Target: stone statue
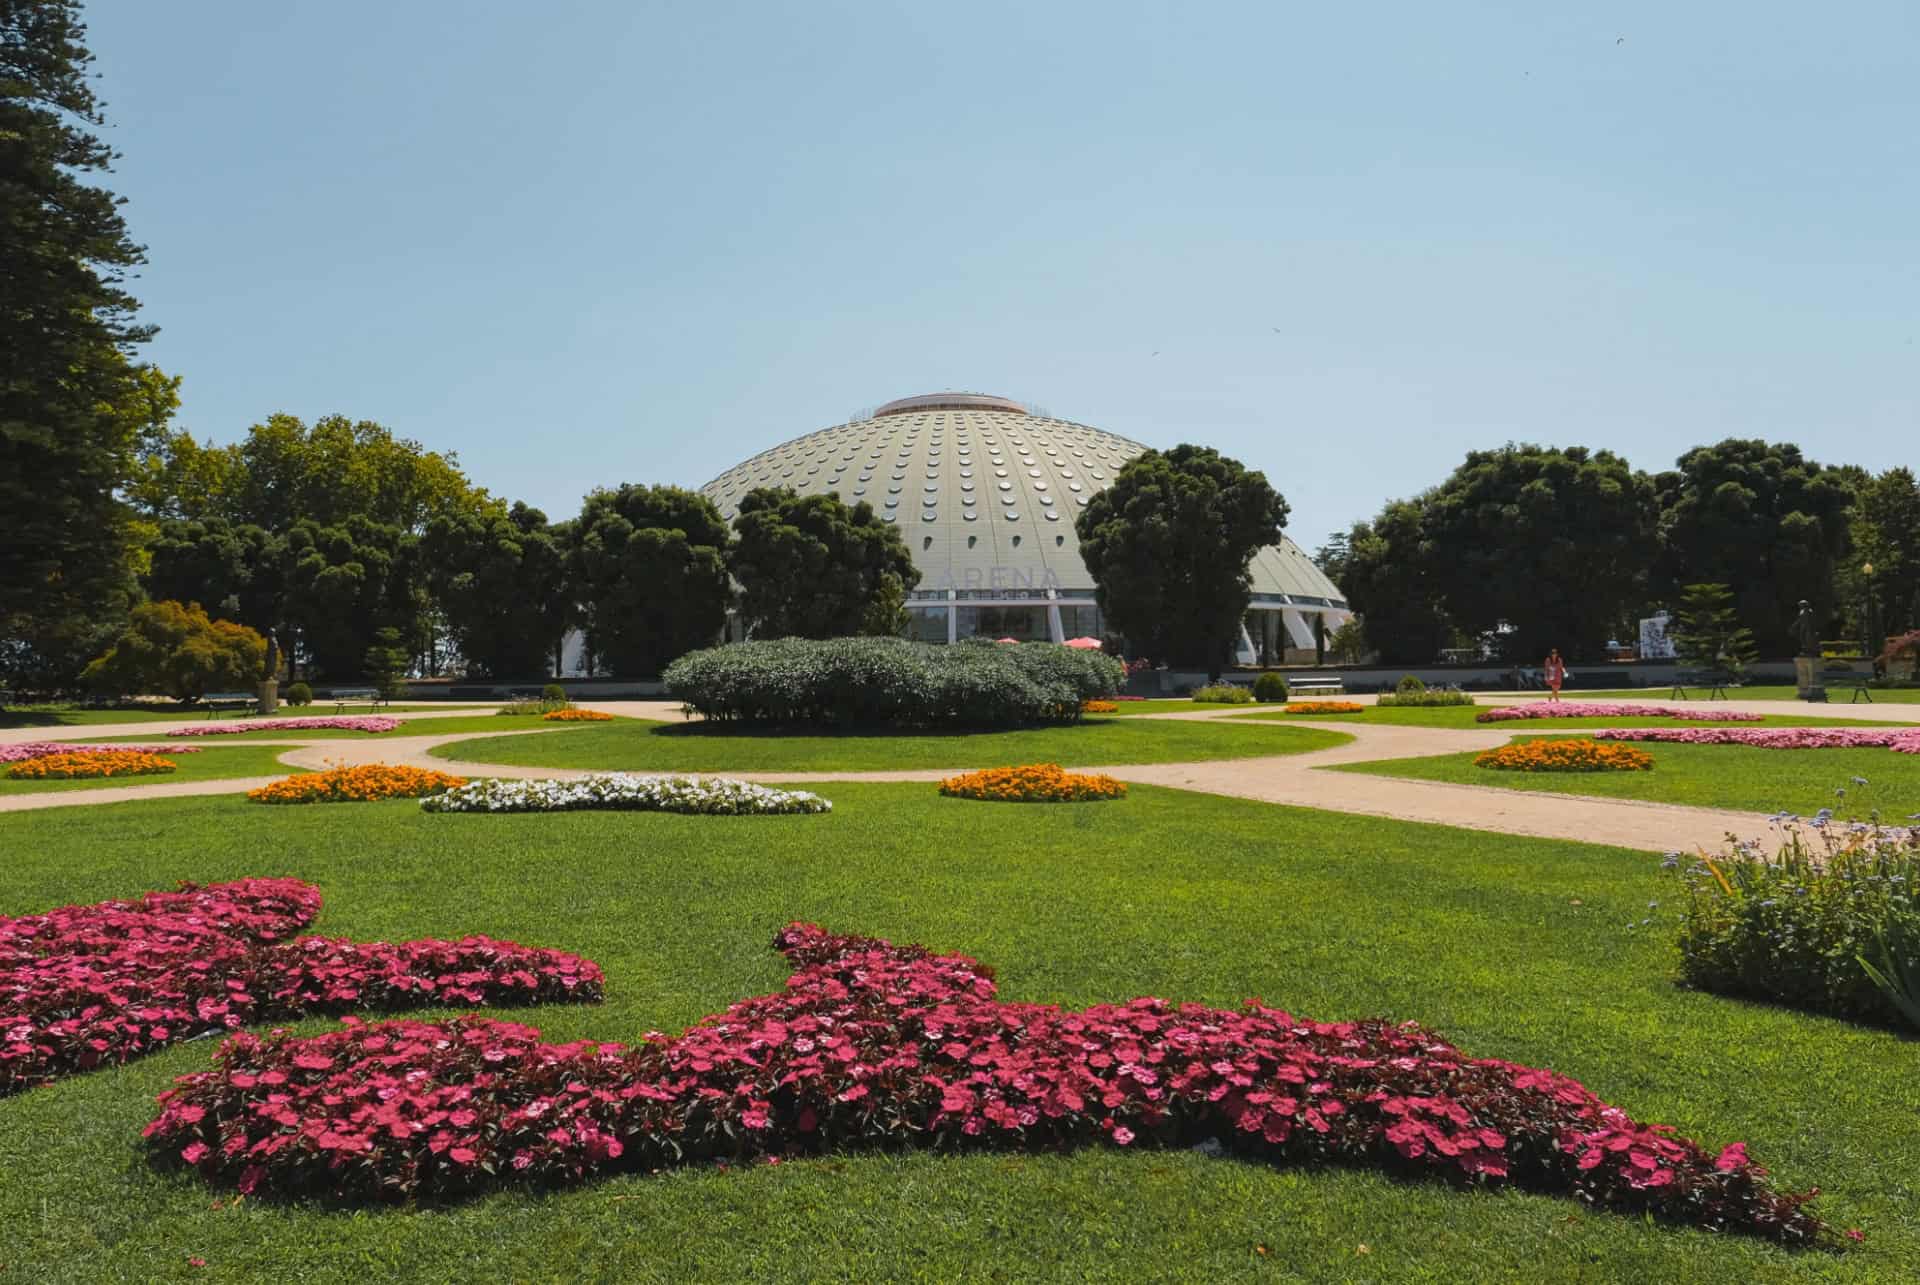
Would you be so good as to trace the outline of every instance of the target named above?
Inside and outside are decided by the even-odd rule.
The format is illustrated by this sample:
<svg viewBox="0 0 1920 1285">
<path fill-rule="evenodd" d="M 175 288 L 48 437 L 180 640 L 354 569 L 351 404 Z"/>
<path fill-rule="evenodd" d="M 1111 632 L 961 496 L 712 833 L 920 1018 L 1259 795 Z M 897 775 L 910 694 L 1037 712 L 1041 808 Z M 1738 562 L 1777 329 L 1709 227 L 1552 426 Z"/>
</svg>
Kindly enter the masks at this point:
<svg viewBox="0 0 1920 1285">
<path fill-rule="evenodd" d="M 1818 657 L 1820 653 L 1819 628 L 1814 618 L 1810 604 L 1806 599 L 1799 602 L 1799 613 L 1791 627 L 1791 632 L 1798 648 L 1797 655 L 1803 657 Z"/>
</svg>

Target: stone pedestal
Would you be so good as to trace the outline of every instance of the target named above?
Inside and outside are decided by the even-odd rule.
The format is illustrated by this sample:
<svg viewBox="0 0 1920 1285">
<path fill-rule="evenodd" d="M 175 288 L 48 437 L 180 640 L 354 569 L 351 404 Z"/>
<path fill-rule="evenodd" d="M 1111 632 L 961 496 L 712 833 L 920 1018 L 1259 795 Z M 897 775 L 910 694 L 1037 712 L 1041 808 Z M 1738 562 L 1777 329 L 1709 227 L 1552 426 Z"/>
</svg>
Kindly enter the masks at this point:
<svg viewBox="0 0 1920 1285">
<path fill-rule="evenodd" d="M 278 709 L 277 679 L 269 678 L 261 681 L 258 689 L 259 713 L 265 715 L 274 713 Z"/>
<path fill-rule="evenodd" d="M 1820 681 L 1819 658 L 1802 656 L 1795 658 L 1796 686 L 1798 698 L 1804 701 L 1823 703 L 1827 701 L 1827 693 Z"/>
</svg>

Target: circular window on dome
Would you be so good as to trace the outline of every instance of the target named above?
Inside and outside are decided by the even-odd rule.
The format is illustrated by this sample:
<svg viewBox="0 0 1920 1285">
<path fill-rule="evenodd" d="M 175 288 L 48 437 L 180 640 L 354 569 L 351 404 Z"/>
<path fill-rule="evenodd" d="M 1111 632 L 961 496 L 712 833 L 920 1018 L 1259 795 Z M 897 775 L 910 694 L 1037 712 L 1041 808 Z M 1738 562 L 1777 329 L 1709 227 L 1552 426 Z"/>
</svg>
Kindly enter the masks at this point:
<svg viewBox="0 0 1920 1285">
<path fill-rule="evenodd" d="M 1008 509 L 1004 515 L 1006 519 L 1011 522 L 1019 520 L 1020 516 L 1017 510 Z"/>
<path fill-rule="evenodd" d="M 975 504 L 975 498 L 969 495 L 962 497 L 962 503 L 966 506 L 971 506 Z"/>
<path fill-rule="evenodd" d="M 1044 516 L 1047 521 L 1060 521 L 1059 513 L 1049 509 L 1044 511 Z"/>
<path fill-rule="evenodd" d="M 937 484 L 928 484 L 922 489 L 930 495 L 937 494 L 938 488 Z"/>
<path fill-rule="evenodd" d="M 934 469 L 928 469 L 924 475 L 929 479 L 936 479 L 939 475 L 938 471 Z"/>
<path fill-rule="evenodd" d="M 872 481 L 872 474 L 869 472 L 862 472 L 857 479 L 863 483 Z"/>
<path fill-rule="evenodd" d="M 1044 506 L 1052 506 L 1055 502 L 1054 497 L 1047 495 L 1041 495 L 1039 499 L 1040 504 Z"/>
<path fill-rule="evenodd" d="M 1036 468 L 1032 468 L 1028 470 L 1028 477 L 1037 479 L 1043 476 L 1042 472 Z"/>
<path fill-rule="evenodd" d="M 1089 472 L 1094 479 L 1105 479 L 1105 474 L 1100 470 L 1096 469 Z"/>
<path fill-rule="evenodd" d="M 959 475 L 963 478 L 971 478 L 973 474 L 972 470 L 967 468 L 962 468 Z"/>
<path fill-rule="evenodd" d="M 1044 481 L 1037 481 L 1032 484 L 1034 490 L 1045 492 L 1048 488 L 1048 484 Z"/>
<path fill-rule="evenodd" d="M 857 497 L 866 495 L 866 486 L 856 486 L 853 490 L 853 494 Z"/>
<path fill-rule="evenodd" d="M 886 511 L 881 514 L 883 520 L 890 523 L 894 522 L 898 519 L 896 513 L 892 511 Z"/>
<path fill-rule="evenodd" d="M 1013 484 L 1008 481 L 1003 481 L 998 484 L 998 489 L 1004 492 L 1013 490 Z"/>
<path fill-rule="evenodd" d="M 1077 504 L 1081 506 L 1086 506 L 1089 502 L 1089 498 L 1083 495 L 1076 497 Z"/>
<path fill-rule="evenodd" d="M 1083 489 L 1080 483 L 1076 482 L 1069 482 L 1069 490 L 1073 492 L 1079 492 Z"/>
<path fill-rule="evenodd" d="M 963 520 L 970 522 L 977 520 L 978 514 L 969 510 L 963 512 Z"/>
<path fill-rule="evenodd" d="M 995 471 L 995 477 L 1004 478 L 1010 476 L 1007 470 L 1003 468 L 997 468 Z"/>
<path fill-rule="evenodd" d="M 896 497 L 889 497 L 885 502 L 885 506 L 888 508 L 896 508 L 899 502 Z"/>
<path fill-rule="evenodd" d="M 1012 495 L 1004 495 L 999 498 L 1002 504 L 1008 506 L 1014 505 L 1017 501 Z"/>
<path fill-rule="evenodd" d="M 935 510 L 931 509 L 923 510 L 922 520 L 926 522 L 931 522 L 936 520 L 937 514 Z"/>
<path fill-rule="evenodd" d="M 966 492 L 970 492 L 974 490 L 974 484 L 970 481 L 962 481 L 961 486 L 962 491 Z"/>
</svg>

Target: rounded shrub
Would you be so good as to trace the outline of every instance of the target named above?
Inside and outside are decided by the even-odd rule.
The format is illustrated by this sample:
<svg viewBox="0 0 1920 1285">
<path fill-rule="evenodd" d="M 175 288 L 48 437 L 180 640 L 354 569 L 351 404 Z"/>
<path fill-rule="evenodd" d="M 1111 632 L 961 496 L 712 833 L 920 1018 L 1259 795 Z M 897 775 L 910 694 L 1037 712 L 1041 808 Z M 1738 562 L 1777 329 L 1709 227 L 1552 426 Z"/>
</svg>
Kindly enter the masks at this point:
<svg viewBox="0 0 1920 1285">
<path fill-rule="evenodd" d="M 1205 703 L 1240 704 L 1252 703 L 1255 698 L 1254 693 L 1246 687 L 1224 682 L 1195 688 L 1189 697 L 1196 702 Z"/>
<path fill-rule="evenodd" d="M 705 718 L 754 724 L 846 727 L 1011 726 L 1077 720 L 1086 701 L 1115 695 L 1124 678 L 1120 663 L 1103 654 L 1046 643 L 999 644 L 973 639 L 945 647 L 884 636 L 820 640 L 786 639 L 736 643 L 689 653 L 670 665 L 662 676 L 669 692 Z"/>
<path fill-rule="evenodd" d="M 1253 684 L 1253 693 L 1256 700 L 1265 703 L 1285 703 L 1289 698 L 1289 691 L 1284 677 L 1278 673 L 1264 672 L 1256 677 Z"/>
<path fill-rule="evenodd" d="M 1427 690 L 1427 685 L 1419 677 L 1412 675 L 1405 675 L 1399 681 L 1396 688 L 1397 692 L 1404 695 L 1411 695 L 1423 693 Z"/>
<path fill-rule="evenodd" d="M 544 702 L 565 702 L 569 699 L 565 689 L 560 683 L 549 683 L 543 686 L 540 699 Z"/>
<path fill-rule="evenodd" d="M 313 699 L 312 688 L 306 682 L 293 682 L 287 687 L 284 694 L 284 703 L 290 706 L 305 706 L 311 703 Z"/>
</svg>

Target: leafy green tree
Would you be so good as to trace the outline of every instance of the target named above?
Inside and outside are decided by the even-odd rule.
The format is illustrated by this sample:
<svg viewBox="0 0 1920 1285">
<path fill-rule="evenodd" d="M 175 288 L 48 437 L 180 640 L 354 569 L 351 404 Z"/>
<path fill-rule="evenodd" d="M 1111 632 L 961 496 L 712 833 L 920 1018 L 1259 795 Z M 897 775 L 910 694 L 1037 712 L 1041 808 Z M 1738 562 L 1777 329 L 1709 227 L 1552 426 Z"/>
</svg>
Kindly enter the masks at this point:
<svg viewBox="0 0 1920 1285">
<path fill-rule="evenodd" d="M 1349 536 L 1349 552 L 1340 586 L 1350 607 L 1364 618 L 1364 645 L 1376 651 L 1381 662 L 1391 664 L 1421 664 L 1434 662 L 1455 633 L 1444 607 L 1426 528 L 1428 496 L 1390 502 L 1372 522 L 1356 523 Z"/>
<path fill-rule="evenodd" d="M 1334 532 L 1313 554 L 1313 563 L 1337 586 L 1342 585 L 1351 553 L 1351 532 Z"/>
<path fill-rule="evenodd" d="M 1731 585 L 1739 618 L 1754 631 L 1759 646 L 1768 653 L 1791 654 L 1790 627 L 1801 599 L 1809 600 L 1821 622 L 1833 619 L 1837 599 L 1836 570 L 1848 553 L 1852 492 L 1846 473 L 1806 459 L 1796 445 L 1729 438 L 1713 446 L 1697 447 L 1679 458 L 1676 469 L 1654 479 L 1660 515 L 1660 547 L 1654 596 L 1675 598 L 1685 585 L 1712 583 Z"/>
<path fill-rule="evenodd" d="M 1911 470 L 1899 466 L 1862 482 L 1856 489 L 1851 526 L 1853 549 L 1840 578 L 1843 599 L 1855 613 L 1863 611 L 1871 599 L 1880 636 L 1872 642 L 1876 652 L 1887 636 L 1920 626 L 1915 610 L 1920 601 L 1920 484 Z M 1869 563 L 1875 568 L 1869 578 L 1862 568 Z"/>
<path fill-rule="evenodd" d="M 1512 630 L 1501 635 L 1511 659 L 1539 657 L 1555 646 L 1573 660 L 1601 656 L 1610 633 L 1620 628 L 1644 594 L 1644 571 L 1654 547 L 1655 513 L 1651 481 L 1612 452 L 1511 444 L 1495 450 L 1473 451 L 1444 483 L 1424 497 L 1422 550 L 1433 589 L 1453 624 L 1471 635 L 1487 634 L 1505 622 Z"/>
<path fill-rule="evenodd" d="M 714 644 L 724 628 L 731 591 L 727 563 L 729 529 L 714 504 L 702 494 L 676 487 L 627 485 L 590 492 L 575 523 L 570 563 L 593 654 L 600 665 L 624 676 L 652 677 L 685 652 Z"/>
<path fill-rule="evenodd" d="M 249 689 L 262 675 L 266 651 L 265 639 L 256 631 L 225 620 L 211 619 L 198 603 L 165 601 L 143 603 L 133 608 L 124 631 L 111 647 L 88 666 L 83 677 L 92 687 L 119 695 L 164 693 L 185 701 L 197 700 L 209 690 Z"/>
<path fill-rule="evenodd" d="M 89 80 L 90 56 L 76 0 L 0 0 L 0 510 L 7 524 L 0 551 L 0 676 L 15 684 L 69 682 L 103 632 L 118 626 L 134 588 L 135 533 L 128 508 L 116 494 L 132 476 L 134 450 L 153 415 L 171 413 L 149 400 L 147 376 L 127 355 L 153 332 L 133 322 L 138 303 L 123 287 L 127 272 L 145 260 L 142 249 L 131 241 L 114 194 L 88 180 L 108 170 L 115 154 L 92 132 L 105 124 Z"/>
<path fill-rule="evenodd" d="M 1181 444 L 1168 452 L 1147 451 L 1126 463 L 1108 488 L 1094 494 L 1076 522 L 1083 558 L 1094 579 L 1099 607 L 1135 651 L 1180 666 L 1203 667 L 1217 679 L 1230 655 L 1252 595 L 1249 564 L 1256 551 L 1278 540 L 1289 506 L 1260 473 L 1207 448 Z"/>
<path fill-rule="evenodd" d="M 400 529 L 354 514 L 338 525 L 324 527 L 308 521 L 297 522 L 287 536 L 280 564 L 284 569 L 288 619 L 299 640 L 301 653 L 321 676 L 336 679 L 360 673 L 368 648 L 377 644 L 382 630 L 394 629 L 403 641 L 415 637 L 419 623 L 415 587 L 425 580 L 418 540 Z"/>
<path fill-rule="evenodd" d="M 904 626 L 904 596 L 921 578 L 897 527 L 880 519 L 864 500 L 850 507 L 833 494 L 798 495 L 786 488 L 758 488 L 741 498 L 734 526 L 738 536 L 730 555 L 731 572 L 740 589 L 739 610 L 749 632 L 759 638 L 798 637 L 817 639 L 864 634 L 895 634 Z"/>
<path fill-rule="evenodd" d="M 1740 623 L 1733 592 L 1726 584 L 1703 584 L 1687 585 L 1678 611 L 1674 639 L 1676 652 L 1683 661 L 1700 668 L 1722 669 L 1738 675 L 1758 657 L 1753 632 Z"/>
<path fill-rule="evenodd" d="M 406 672 L 409 658 L 402 631 L 393 627 L 384 627 L 376 631 L 374 645 L 366 650 L 362 662 L 362 675 L 370 681 L 381 698 L 390 701 L 403 697 L 406 689 Z"/>
<path fill-rule="evenodd" d="M 516 502 L 506 514 L 478 513 L 433 519 L 423 539 L 423 553 L 433 591 L 470 675 L 497 678 L 548 674 L 574 611 L 565 531 L 552 528 L 541 511 Z"/>
</svg>

